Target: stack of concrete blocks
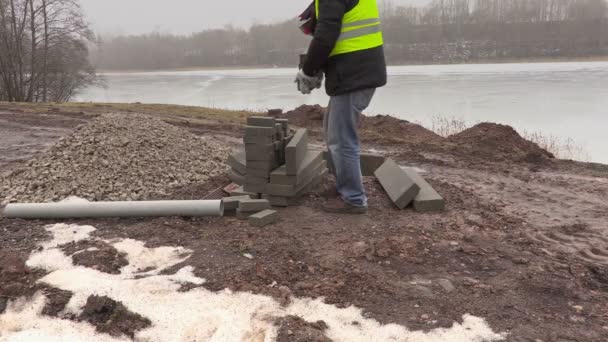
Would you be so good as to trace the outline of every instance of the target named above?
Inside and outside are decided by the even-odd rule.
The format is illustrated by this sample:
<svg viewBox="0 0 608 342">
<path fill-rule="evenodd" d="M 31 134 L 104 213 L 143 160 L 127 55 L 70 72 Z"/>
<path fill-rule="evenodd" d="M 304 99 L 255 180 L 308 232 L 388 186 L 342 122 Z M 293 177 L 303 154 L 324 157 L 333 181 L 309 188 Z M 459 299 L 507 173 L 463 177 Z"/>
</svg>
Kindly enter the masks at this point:
<svg viewBox="0 0 608 342">
<path fill-rule="evenodd" d="M 310 191 L 320 184 L 323 178 L 327 173 L 327 163 L 324 159 L 322 151 L 308 150 L 308 130 L 302 129 L 292 133 L 289 129 L 287 120 L 270 117 L 249 117 L 245 128 L 244 149 L 230 156 L 228 163 L 231 167 L 229 174 L 231 181 L 242 186 L 230 195 L 247 195 L 254 199 L 261 198 L 269 201 L 272 206 L 285 207 L 294 204 L 297 199 Z"/>
<path fill-rule="evenodd" d="M 419 212 L 436 212 L 445 210 L 445 201 L 432 187 L 432 186 L 421 177 L 417 171 L 412 168 L 403 168 L 391 159 L 387 159 L 375 172 L 376 177 L 387 193 L 393 202 L 398 208 L 403 209 L 412 204 L 415 210 Z"/>
</svg>

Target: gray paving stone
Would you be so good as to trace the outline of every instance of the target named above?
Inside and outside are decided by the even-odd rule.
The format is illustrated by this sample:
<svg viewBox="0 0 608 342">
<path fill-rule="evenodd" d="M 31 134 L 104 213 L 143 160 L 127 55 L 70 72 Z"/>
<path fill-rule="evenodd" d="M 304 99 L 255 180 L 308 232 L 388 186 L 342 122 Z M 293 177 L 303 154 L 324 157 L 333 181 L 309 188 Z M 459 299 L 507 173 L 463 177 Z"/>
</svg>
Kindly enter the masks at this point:
<svg viewBox="0 0 608 342">
<path fill-rule="evenodd" d="M 245 183 L 243 186 L 243 188 L 246 192 L 257 193 L 264 193 L 267 185 L 261 184 L 249 184 Z"/>
<path fill-rule="evenodd" d="M 254 169 L 268 171 L 269 173 L 275 169 L 276 162 L 273 160 L 267 160 L 265 161 L 248 161 L 246 165 L 246 173 L 250 173 L 249 172 L 250 169 Z"/>
<path fill-rule="evenodd" d="M 274 135 L 270 136 L 253 136 L 245 135 L 243 139 L 244 143 L 247 144 L 269 144 L 274 143 L 275 139 Z"/>
<path fill-rule="evenodd" d="M 243 151 L 239 151 L 229 156 L 227 163 L 234 170 L 242 175 L 246 174 L 246 161 L 245 152 Z"/>
<path fill-rule="evenodd" d="M 242 212 L 259 212 L 270 208 L 270 204 L 268 200 L 264 199 L 246 199 L 239 201 L 239 204 L 238 209 Z"/>
<path fill-rule="evenodd" d="M 418 212 L 439 212 L 445 210 L 445 201 L 422 176 L 412 168 L 404 168 L 404 170 L 409 177 L 420 187 L 420 191 L 414 200 L 414 209 Z"/>
<path fill-rule="evenodd" d="M 244 200 L 251 199 L 251 197 L 247 195 L 243 195 L 241 196 L 227 197 L 222 200 L 224 205 L 224 209 L 227 210 L 235 210 L 238 208 L 240 200 Z"/>
<path fill-rule="evenodd" d="M 267 127 L 275 127 L 276 121 L 276 119 L 272 117 L 254 116 L 247 118 L 247 124 L 248 126 Z"/>
<path fill-rule="evenodd" d="M 247 220 L 250 216 L 255 214 L 257 212 L 244 212 L 240 211 L 237 207 L 236 212 L 236 217 L 241 220 Z"/>
<path fill-rule="evenodd" d="M 404 170 L 391 159 L 387 159 L 383 165 L 375 171 L 375 175 L 391 199 L 399 209 L 403 209 L 413 202 L 420 191 L 420 187 L 410 178 Z"/>
<path fill-rule="evenodd" d="M 384 156 L 378 154 L 363 152 L 360 156 L 360 163 L 361 171 L 363 176 L 374 176 L 375 171 L 384 163 L 386 159 Z M 323 153 L 323 158 L 327 161 L 329 170 L 333 170 L 333 161 L 329 159 L 329 154 L 326 150 Z"/>
<path fill-rule="evenodd" d="M 245 176 L 237 172 L 233 169 L 232 169 L 228 171 L 228 176 L 231 181 L 237 184 L 242 185 L 245 183 Z"/>
<path fill-rule="evenodd" d="M 305 179 L 323 162 L 323 155 L 321 151 L 308 150 L 304 158 L 296 175 L 288 175 L 286 165 L 281 166 L 272 172 L 270 176 L 270 183 L 274 184 L 287 185 L 294 185 L 298 184 L 298 180 Z"/>
<path fill-rule="evenodd" d="M 276 133 L 276 129 L 273 124 L 273 126 L 271 127 L 263 127 L 249 126 L 245 126 L 245 136 L 248 137 L 274 137 L 275 133 Z"/>
<path fill-rule="evenodd" d="M 248 168 L 247 171 L 246 175 L 257 177 L 269 178 L 270 176 L 271 171 L 269 170 L 258 169 L 254 169 Z"/>
<path fill-rule="evenodd" d="M 304 187 L 313 182 L 318 178 L 324 177 L 324 171 L 327 171 L 327 168 L 325 167 L 325 163 L 321 163 L 317 169 L 306 178 L 302 178 L 301 182 L 295 185 L 285 185 L 275 184 L 271 183 L 266 186 L 264 193 L 274 196 L 293 197 L 298 195 Z"/>
<path fill-rule="evenodd" d="M 243 186 L 241 186 L 230 192 L 230 196 L 233 197 L 244 196 L 248 196 L 253 199 L 257 199 L 260 197 L 259 193 L 248 192 L 244 190 Z"/>
<path fill-rule="evenodd" d="M 260 148 L 251 147 L 247 147 L 246 152 L 246 162 L 255 161 L 271 161 L 275 159 L 275 144 L 263 145 L 259 144 Z M 248 143 L 247 146 L 251 146 Z M 268 145 L 271 148 L 267 148 Z"/>
<path fill-rule="evenodd" d="M 248 174 L 244 177 L 244 182 L 242 183 L 253 184 L 263 184 L 265 185 L 269 183 L 269 179 L 266 175 L 266 177 L 258 177 Z"/>
<path fill-rule="evenodd" d="M 278 221 L 279 217 L 279 213 L 274 210 L 265 210 L 249 217 L 249 222 L 252 226 L 259 227 L 264 227 L 268 225 L 272 224 Z"/>
<path fill-rule="evenodd" d="M 305 156 L 308 149 L 308 134 L 306 129 L 298 129 L 289 143 L 286 148 L 286 171 L 288 175 L 296 175 Z"/>
<path fill-rule="evenodd" d="M 362 175 L 365 176 L 374 176 L 375 171 L 385 162 L 385 157 L 379 154 L 369 153 L 361 153 L 361 161 L 360 159 Z"/>
<path fill-rule="evenodd" d="M 288 119 L 276 119 L 276 123 L 280 123 L 282 125 L 282 129 L 284 133 L 284 136 L 287 136 L 289 133 L 289 128 Z"/>
</svg>

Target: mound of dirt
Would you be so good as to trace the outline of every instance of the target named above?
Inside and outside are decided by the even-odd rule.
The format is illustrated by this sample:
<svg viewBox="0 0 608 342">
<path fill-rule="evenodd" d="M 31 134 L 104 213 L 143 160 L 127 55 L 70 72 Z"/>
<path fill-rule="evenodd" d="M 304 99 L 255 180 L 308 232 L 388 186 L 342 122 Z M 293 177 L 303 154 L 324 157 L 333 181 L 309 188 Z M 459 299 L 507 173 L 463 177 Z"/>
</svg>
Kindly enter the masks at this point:
<svg viewBox="0 0 608 342">
<path fill-rule="evenodd" d="M 302 105 L 282 115 L 289 120 L 290 124 L 302 127 L 318 126 L 322 125 L 323 120 L 326 110 L 327 109 L 319 105 Z"/>
<path fill-rule="evenodd" d="M 0 180 L 0 201 L 5 203 L 16 202 L 40 202 L 55 201 L 71 196 L 78 196 L 92 201 L 109 200 L 142 200 L 158 197 L 174 187 L 205 182 L 210 177 L 223 173 L 226 169 L 225 162 L 231 150 L 205 137 L 200 137 L 153 117 L 136 114 L 106 114 L 84 126 L 80 126 L 70 135 L 62 139 L 47 151 L 30 160 L 25 167 L 14 171 Z"/>
<path fill-rule="evenodd" d="M 420 125 L 386 115 L 377 115 L 375 116 L 364 116 L 362 119 L 362 129 L 366 131 L 378 133 L 377 134 L 381 140 L 383 140 L 391 138 L 406 139 L 410 142 L 416 144 L 426 143 L 437 144 L 444 142 L 446 139 L 425 128 Z"/>
<path fill-rule="evenodd" d="M 98 332 L 105 333 L 115 336 L 125 335 L 133 339 L 136 332 L 150 326 L 152 321 L 139 315 L 131 312 L 121 303 L 115 301 L 105 296 L 90 296 L 85 305 L 79 319 L 87 322 L 95 326 Z"/>
<path fill-rule="evenodd" d="M 543 149 L 536 144 L 523 138 L 510 126 L 492 123 L 481 123 L 460 133 L 451 136 L 447 139 L 456 145 L 456 148 L 463 152 L 473 156 L 495 161 L 522 161 L 538 163 L 548 159 L 554 159 L 554 155 Z"/>
<path fill-rule="evenodd" d="M 37 275 L 27 267 L 25 257 L 6 251 L 0 251 L 0 314 L 3 313 L 9 300 L 15 299 L 25 295 L 30 295 L 34 293 L 36 289 L 36 282 Z"/>
</svg>

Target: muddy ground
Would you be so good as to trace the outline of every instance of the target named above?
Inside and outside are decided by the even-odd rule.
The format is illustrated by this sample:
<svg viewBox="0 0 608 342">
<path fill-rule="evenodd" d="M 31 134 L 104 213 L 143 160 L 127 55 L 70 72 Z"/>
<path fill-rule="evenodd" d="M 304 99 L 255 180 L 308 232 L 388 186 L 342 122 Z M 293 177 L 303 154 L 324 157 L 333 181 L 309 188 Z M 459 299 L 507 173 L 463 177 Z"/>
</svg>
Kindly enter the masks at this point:
<svg viewBox="0 0 608 342">
<path fill-rule="evenodd" d="M 342 216 L 323 213 L 320 208 L 324 195 L 320 190 L 302 199 L 300 205 L 280 210 L 281 222 L 260 230 L 232 217 L 195 219 L 176 218 L 80 220 L 74 223 L 92 225 L 99 229 L 94 233 L 103 238 L 130 238 L 145 241 L 149 247 L 183 246 L 195 252 L 185 264 L 194 266 L 196 275 L 208 279 L 204 286 L 212 290 L 230 289 L 271 295 L 286 302 L 291 297 L 325 297 L 327 302 L 345 307 L 353 304 L 364 309 L 366 315 L 384 323 L 398 323 L 417 331 L 450 326 L 467 313 L 487 319 L 494 332 L 509 332 L 508 341 L 608 341 L 608 166 L 560 161 L 527 149 L 514 153 L 503 150 L 511 134 L 498 126 L 489 131 L 502 133 L 478 146 L 463 137 L 445 140 L 415 125 L 382 117 L 363 122 L 362 137 L 365 149 L 380 151 L 402 163 L 420 168 L 427 178 L 446 199 L 449 207 L 445 213 L 427 214 L 396 210 L 374 178 L 364 180 L 370 197 L 370 210 L 367 216 Z M 45 109 L 43 113 L 23 112 L 15 105 L 0 105 L 0 173 L 15 168 L 97 113 Z M 42 289 L 35 281 L 44 274 L 26 268 L 24 261 L 39 242 L 49 238 L 42 227 L 50 222 L 10 220 L 0 217 L 0 313 L 6 301 Z M 238 125 L 168 115 L 165 120 L 198 134 L 212 134 L 228 144 L 236 144 L 241 133 Z M 294 316 L 280 320 L 279 341 L 326 341 L 323 322 L 305 322 Z M 113 272 L 124 263 L 120 255 L 102 245 L 98 252 L 80 256 L 81 264 Z M 221 175 L 206 183 L 174 190 L 167 198 L 184 199 L 201 198 L 229 181 Z M 70 294 L 42 288 L 53 299 L 44 311 L 52 316 L 61 310 Z M 315 137 L 320 137 L 317 119 L 305 122 Z M 113 332 L 126 329 L 122 326 L 108 326 L 106 321 L 97 330 Z M 140 316 L 133 323 L 145 327 Z M 96 319 L 90 315 L 84 319 L 95 324 Z M 243 257 L 244 252 L 253 255 L 253 259 Z M 381 127 L 401 127 L 390 131 Z"/>
</svg>

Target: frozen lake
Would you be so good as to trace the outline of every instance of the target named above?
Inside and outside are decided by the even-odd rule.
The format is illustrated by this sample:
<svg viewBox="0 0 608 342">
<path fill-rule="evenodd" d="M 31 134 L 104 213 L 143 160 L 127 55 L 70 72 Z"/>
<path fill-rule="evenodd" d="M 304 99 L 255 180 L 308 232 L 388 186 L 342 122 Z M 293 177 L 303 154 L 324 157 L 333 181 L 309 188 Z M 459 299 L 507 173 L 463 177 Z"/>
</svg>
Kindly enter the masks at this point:
<svg viewBox="0 0 608 342">
<path fill-rule="evenodd" d="M 434 116 L 462 119 L 470 123 L 488 121 L 512 125 L 519 130 L 537 131 L 563 138 L 571 138 L 586 149 L 593 161 L 608 163 L 608 62 L 497 64 L 465 65 L 402 66 L 389 68 L 389 84 L 378 92 L 367 114 L 388 114 L 410 121 L 430 125 Z M 293 82 L 296 69 L 255 69 L 250 70 L 232 70 L 120 73 L 105 73 L 107 88 L 89 88 L 76 98 L 76 101 L 164 103 L 236 109 L 265 110 L 271 108 L 291 109 L 302 104 L 326 104 L 328 99 L 322 90 L 309 96 L 299 95 Z"/>
</svg>

